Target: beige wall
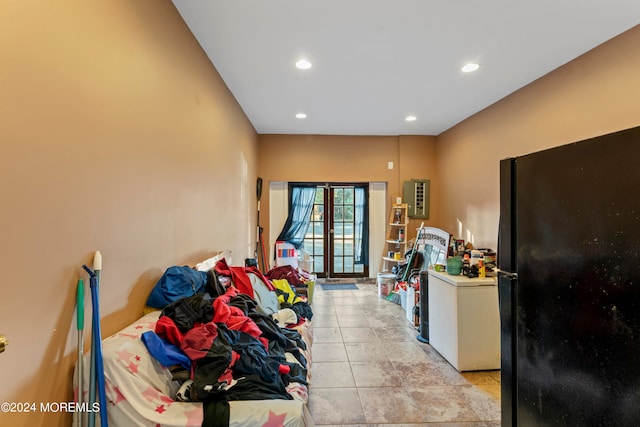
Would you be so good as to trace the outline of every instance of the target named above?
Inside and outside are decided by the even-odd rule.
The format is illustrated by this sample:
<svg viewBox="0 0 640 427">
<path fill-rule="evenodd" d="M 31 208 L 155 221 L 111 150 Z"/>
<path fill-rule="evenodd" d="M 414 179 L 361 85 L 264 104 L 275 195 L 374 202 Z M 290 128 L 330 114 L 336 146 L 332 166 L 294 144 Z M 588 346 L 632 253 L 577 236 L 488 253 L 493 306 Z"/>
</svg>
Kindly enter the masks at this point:
<svg viewBox="0 0 640 427">
<path fill-rule="evenodd" d="M 72 400 L 72 367 L 76 358 L 75 287 L 83 263 L 90 264 L 94 250 L 103 252 L 101 303 L 103 337 L 113 333 L 139 316 L 149 291 L 166 267 L 177 264 L 190 264 L 221 249 L 230 249 L 238 261 L 253 253 L 257 135 L 169 0 L 33 1 L 0 1 L 0 182 L 1 288 L 0 333 L 7 336 L 11 344 L 0 357 L 0 401 L 29 402 L 59 402 Z M 71 417 L 59 414 L 0 415 L 0 426 L 69 426 Z M 84 337 L 88 348 L 89 332 Z"/>
<path fill-rule="evenodd" d="M 436 138 L 432 136 L 400 136 L 399 139 L 399 196 L 402 196 L 402 184 L 406 181 L 413 179 L 426 179 L 430 180 L 430 212 L 429 219 L 410 219 L 408 229 L 410 233 L 406 236 L 410 239 L 417 235 L 417 230 L 422 222 L 427 226 L 439 227 L 440 223 L 440 210 L 435 202 L 439 193 L 439 186 L 437 169 L 436 148 Z M 395 198 L 391 202 L 395 202 Z"/>
<path fill-rule="evenodd" d="M 640 125 L 640 25 L 602 45 L 516 92 L 437 137 L 437 169 L 439 173 L 439 194 L 437 204 L 443 228 L 453 230 L 462 229 L 462 238 L 473 235 L 477 246 L 496 248 L 499 213 L 499 163 L 501 159 L 533 152 Z"/>
<path fill-rule="evenodd" d="M 435 138 L 427 136 L 343 136 L 319 135 L 259 135 L 259 157 L 258 173 L 265 183 L 261 202 L 261 224 L 265 229 L 265 237 L 269 235 L 269 206 L 268 183 L 281 181 L 288 182 L 386 182 L 388 191 L 387 205 L 390 207 L 397 197 L 402 197 L 402 182 L 411 179 L 431 179 L 432 190 L 437 184 L 435 150 Z M 437 211 L 432 203 L 432 216 L 426 223 L 433 224 L 437 222 Z M 408 237 L 412 237 L 411 229 L 419 227 L 420 221 L 411 219 Z M 265 242 L 266 249 L 268 252 L 272 242 Z M 394 168 L 388 170 L 388 162 L 393 162 Z"/>
</svg>

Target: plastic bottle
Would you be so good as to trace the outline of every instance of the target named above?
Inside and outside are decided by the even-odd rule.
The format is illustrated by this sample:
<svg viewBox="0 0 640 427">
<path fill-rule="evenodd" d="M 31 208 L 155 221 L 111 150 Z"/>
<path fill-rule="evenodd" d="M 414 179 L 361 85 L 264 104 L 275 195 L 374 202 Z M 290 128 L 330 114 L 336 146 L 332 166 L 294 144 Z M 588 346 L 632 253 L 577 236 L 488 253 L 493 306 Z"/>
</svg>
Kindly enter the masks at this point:
<svg viewBox="0 0 640 427">
<path fill-rule="evenodd" d="M 481 258 L 479 261 L 478 259 L 478 276 L 479 278 L 483 278 L 486 277 L 486 271 L 485 267 L 484 262 Z"/>
</svg>

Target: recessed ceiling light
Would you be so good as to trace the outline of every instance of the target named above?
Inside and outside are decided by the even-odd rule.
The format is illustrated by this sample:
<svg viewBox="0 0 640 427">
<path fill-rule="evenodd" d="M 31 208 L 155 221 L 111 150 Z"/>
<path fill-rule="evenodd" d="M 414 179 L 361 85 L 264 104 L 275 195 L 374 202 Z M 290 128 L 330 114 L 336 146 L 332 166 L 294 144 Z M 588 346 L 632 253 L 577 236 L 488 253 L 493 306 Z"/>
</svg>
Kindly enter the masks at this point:
<svg viewBox="0 0 640 427">
<path fill-rule="evenodd" d="M 475 71 L 479 68 L 479 64 L 475 63 L 468 63 L 461 68 L 461 71 L 467 73 Z"/>
<path fill-rule="evenodd" d="M 413 115 L 410 115 L 406 117 L 405 120 L 409 122 L 415 121 L 417 118 L 417 117 Z"/>
<path fill-rule="evenodd" d="M 311 68 L 312 64 L 307 60 L 306 59 L 302 59 L 296 62 L 296 67 L 303 70 Z"/>
<path fill-rule="evenodd" d="M 308 116 L 304 113 L 297 113 L 296 116 L 296 118 L 301 119 L 303 119 L 307 117 Z"/>
</svg>

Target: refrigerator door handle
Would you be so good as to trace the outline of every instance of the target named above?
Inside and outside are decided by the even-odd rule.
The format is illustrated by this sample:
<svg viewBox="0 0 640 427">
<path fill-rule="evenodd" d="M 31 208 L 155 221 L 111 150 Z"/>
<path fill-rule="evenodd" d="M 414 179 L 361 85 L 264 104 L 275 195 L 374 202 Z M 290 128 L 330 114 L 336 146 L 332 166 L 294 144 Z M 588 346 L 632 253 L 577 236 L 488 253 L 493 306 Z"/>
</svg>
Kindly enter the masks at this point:
<svg viewBox="0 0 640 427">
<path fill-rule="evenodd" d="M 518 278 L 518 273 L 509 272 L 497 269 L 497 272 L 499 276 L 507 278 L 513 280 L 517 280 Z"/>
<path fill-rule="evenodd" d="M 519 425 L 517 417 L 518 399 L 517 342 L 517 310 L 518 274 L 498 269 L 498 279 L 499 305 L 501 325 L 501 418 L 503 427 L 515 427 Z"/>
</svg>

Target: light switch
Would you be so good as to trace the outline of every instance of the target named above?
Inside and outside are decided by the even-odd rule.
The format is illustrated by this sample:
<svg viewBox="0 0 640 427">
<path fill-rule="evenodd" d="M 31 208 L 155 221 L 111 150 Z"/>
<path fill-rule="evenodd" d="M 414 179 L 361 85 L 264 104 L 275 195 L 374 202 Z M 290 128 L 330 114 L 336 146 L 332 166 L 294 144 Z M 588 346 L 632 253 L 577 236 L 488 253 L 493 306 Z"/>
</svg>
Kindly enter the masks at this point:
<svg viewBox="0 0 640 427">
<path fill-rule="evenodd" d="M 391 162 L 388 162 L 388 169 L 391 170 L 394 168 L 393 162 L 389 161 Z"/>
</svg>

